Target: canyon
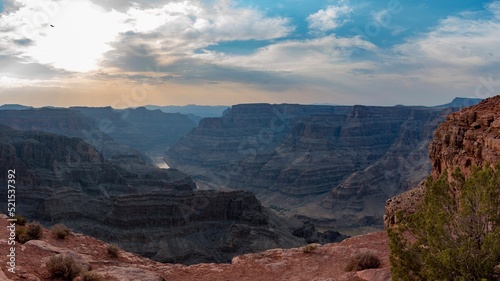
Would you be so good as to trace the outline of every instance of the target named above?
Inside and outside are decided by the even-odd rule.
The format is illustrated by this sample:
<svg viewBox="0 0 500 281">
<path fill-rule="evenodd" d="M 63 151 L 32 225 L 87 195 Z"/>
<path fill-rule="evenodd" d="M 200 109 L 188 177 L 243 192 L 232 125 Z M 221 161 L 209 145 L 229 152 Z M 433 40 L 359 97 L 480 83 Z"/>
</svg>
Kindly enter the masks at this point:
<svg viewBox="0 0 500 281">
<path fill-rule="evenodd" d="M 233 106 L 218 118 L 203 118 L 197 127 L 181 138 L 166 151 L 165 160 L 168 165 L 176 168 L 191 176 L 200 188 L 224 190 L 247 190 L 253 192 L 262 203 L 283 215 L 310 221 L 318 227 L 351 231 L 382 229 L 386 200 L 413 187 L 423 180 L 431 170 L 428 155 L 428 146 L 435 128 L 450 113 L 460 108 L 445 105 L 437 107 L 405 106 L 384 107 L 366 106 L 334 106 L 279 104 L 245 104 Z M 456 105 L 470 103 L 470 99 L 457 99 L 451 104 Z"/>
<path fill-rule="evenodd" d="M 152 165 L 136 162 L 131 166 L 119 165 L 107 160 L 92 146 L 81 138 L 64 136 L 40 131 L 19 131 L 0 124 L 0 170 L 15 170 L 16 213 L 49 226 L 60 222 L 77 231 L 120 245 L 122 248 L 159 261 L 190 264 L 209 261 L 218 262 L 227 262 L 237 254 L 260 251 L 272 248 L 286 248 L 304 245 L 308 237 L 297 237 L 292 232 L 302 229 L 303 225 L 300 221 L 285 221 L 263 207 L 253 194 L 247 191 L 233 191 L 227 192 L 198 190 L 190 177 L 175 169 L 159 169 Z M 0 190 L 7 190 L 7 173 L 1 173 L 0 178 Z M 6 205 L 6 196 L 0 201 Z"/>
<path fill-rule="evenodd" d="M 325 243 L 339 241 L 347 237 L 335 231 L 342 229 L 381 229 L 385 200 L 414 186 L 424 178 L 430 170 L 427 147 L 435 127 L 449 113 L 459 108 L 345 106 L 245 104 L 233 106 L 220 117 L 202 118 L 198 126 L 186 116 L 141 108 L 121 110 L 109 108 L 29 108 L 10 106 L 0 111 L 0 142 L 2 169 L 15 169 L 19 174 L 19 213 L 48 226 L 63 223 L 78 231 L 120 246 L 127 250 L 159 261 L 189 264 L 204 262 L 229 262 L 235 255 L 275 248 L 288 248 L 315 242 Z M 175 168 L 159 169 L 155 165 L 160 154 L 168 165 Z M 0 188 L 5 189 L 6 176 L 2 174 Z"/>
</svg>

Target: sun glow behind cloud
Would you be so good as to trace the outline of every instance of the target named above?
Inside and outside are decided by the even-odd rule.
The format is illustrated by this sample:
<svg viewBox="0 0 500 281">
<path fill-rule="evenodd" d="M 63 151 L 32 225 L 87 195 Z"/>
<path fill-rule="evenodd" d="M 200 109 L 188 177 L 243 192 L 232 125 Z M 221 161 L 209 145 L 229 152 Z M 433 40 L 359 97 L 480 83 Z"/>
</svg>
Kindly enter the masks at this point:
<svg viewBox="0 0 500 281">
<path fill-rule="evenodd" d="M 24 35 L 34 43 L 26 47 L 22 55 L 26 60 L 55 67 L 69 71 L 83 72 L 97 69 L 103 53 L 111 49 L 109 42 L 114 40 L 118 33 L 127 29 L 124 23 L 125 16 L 115 12 L 106 12 L 101 8 L 84 0 L 64 0 L 57 3 L 57 9 L 53 9 L 51 14 L 47 13 L 40 5 L 32 6 L 33 1 L 22 3 L 26 5 L 15 16 L 25 23 L 23 31 L 30 31 L 16 35 Z"/>
<path fill-rule="evenodd" d="M 38 96 L 36 85 L 62 87 L 68 92 L 85 94 L 81 87 L 100 92 L 102 105 L 135 87 L 147 87 L 150 94 L 145 102 L 216 104 L 223 100 L 228 103 L 249 102 L 371 103 L 380 104 L 443 103 L 457 95 L 473 96 L 477 84 L 492 77 L 490 96 L 496 91 L 500 62 L 498 33 L 500 1 L 481 1 L 470 9 L 460 0 L 461 10 L 436 15 L 431 23 L 417 22 L 418 17 L 431 15 L 429 7 L 442 5 L 438 3 L 421 5 L 401 0 L 395 11 L 385 2 L 371 2 L 319 0 L 313 4 L 304 0 L 281 0 L 275 4 L 259 0 L 142 0 L 132 1 L 62 0 L 56 1 L 4 0 L 6 11 L 0 14 L 0 83 L 0 103 L 9 97 L 2 93 L 14 93 L 13 88 L 30 87 L 31 96 Z M 87 100 L 68 94 L 75 102 Z M 45 90 L 43 96 L 51 103 Z"/>
</svg>

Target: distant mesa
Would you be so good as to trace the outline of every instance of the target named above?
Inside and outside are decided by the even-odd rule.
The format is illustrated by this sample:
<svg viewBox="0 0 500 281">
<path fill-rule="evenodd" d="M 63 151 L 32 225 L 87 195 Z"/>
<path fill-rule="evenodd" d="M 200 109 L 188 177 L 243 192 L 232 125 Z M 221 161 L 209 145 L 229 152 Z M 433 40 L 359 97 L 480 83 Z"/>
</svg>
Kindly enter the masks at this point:
<svg viewBox="0 0 500 281">
<path fill-rule="evenodd" d="M 457 97 L 451 102 L 446 104 L 435 106 L 438 107 L 456 107 L 461 108 L 475 105 L 481 102 L 484 99 L 478 98 L 469 98 Z"/>
<path fill-rule="evenodd" d="M 195 105 L 189 104 L 191 105 L 179 106 L 164 106 L 148 105 L 143 107 L 152 110 L 156 110 L 158 109 L 166 113 L 178 113 L 186 115 L 197 124 L 198 124 L 201 119 L 207 117 L 218 117 L 222 116 L 224 111 L 231 107 L 227 106 L 215 106 Z"/>
<path fill-rule="evenodd" d="M 34 107 L 28 106 L 26 106 L 18 104 L 5 104 L 0 106 L 0 110 L 22 110 L 31 109 Z"/>
</svg>

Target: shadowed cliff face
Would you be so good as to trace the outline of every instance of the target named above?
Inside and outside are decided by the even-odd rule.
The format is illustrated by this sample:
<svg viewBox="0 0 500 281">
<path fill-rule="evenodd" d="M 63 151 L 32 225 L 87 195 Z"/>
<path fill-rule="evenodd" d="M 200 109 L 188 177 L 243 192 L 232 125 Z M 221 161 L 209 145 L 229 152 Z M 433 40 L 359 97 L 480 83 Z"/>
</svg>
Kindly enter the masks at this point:
<svg viewBox="0 0 500 281">
<path fill-rule="evenodd" d="M 465 175 L 470 174 L 470 167 L 473 165 L 483 165 L 486 161 L 492 165 L 500 162 L 500 96 L 496 96 L 485 100 L 478 104 L 448 115 L 445 122 L 440 124 L 434 133 L 434 138 L 429 146 L 430 161 L 432 164 L 432 176 L 436 178 L 447 170 L 449 176 L 456 167 L 460 168 Z M 415 188 L 391 199 L 387 201 L 386 209 L 385 226 L 389 227 L 396 223 L 395 218 L 395 213 L 399 210 L 403 210 L 403 215 L 415 212 L 415 207 L 421 203 L 426 187 L 422 184 Z"/>
<path fill-rule="evenodd" d="M 33 130 L 38 131 L 44 131 L 70 137 L 76 137 L 81 138 L 94 147 L 106 160 L 115 160 L 116 163 L 120 163 L 122 159 L 126 159 L 130 163 L 134 162 L 139 164 L 143 164 L 147 161 L 147 157 L 137 150 L 123 144 L 117 142 L 103 131 L 108 131 L 108 127 L 113 123 L 96 121 L 84 115 L 79 111 L 59 108 L 43 108 L 39 109 L 15 110 L 0 110 L 0 123 L 18 130 L 29 131 Z"/>
<path fill-rule="evenodd" d="M 123 248 L 160 261 L 191 263 L 206 261 L 227 262 L 237 254 L 279 247 L 299 246 L 304 243 L 303 239 L 293 236 L 292 232 L 297 226 L 282 220 L 267 212 L 253 194 L 243 191 L 225 192 L 197 191 L 191 178 L 175 169 L 157 169 L 150 166 L 135 164 L 129 168 L 125 165 L 118 165 L 104 159 L 96 149 L 80 138 L 71 138 L 44 132 L 18 131 L 0 125 L 0 170 L 5 172 L 0 175 L 0 189 L 6 194 L 7 170 L 16 169 L 16 213 L 46 224 L 63 223 L 76 230 L 106 241 L 117 243 Z M 2 197 L 2 205 L 6 206 L 6 197 Z"/>
<path fill-rule="evenodd" d="M 134 148 L 145 154 L 155 156 L 159 155 L 162 156 L 165 150 L 182 136 L 186 134 L 196 126 L 195 122 L 185 115 L 177 113 L 166 113 L 159 110 L 150 110 L 143 108 L 117 110 L 110 107 L 99 108 L 81 107 L 72 107 L 93 120 L 102 127 L 107 134 L 117 141 L 123 144 Z"/>
<path fill-rule="evenodd" d="M 451 109 L 416 107 L 320 106 L 255 104 L 235 106 L 221 118 L 204 118 L 199 126 L 181 139 L 166 152 L 166 162 L 192 176 L 199 185 L 217 188 L 243 189 L 253 191 L 262 202 L 288 215 L 294 215 L 311 219 L 320 224 L 331 226 L 351 228 L 369 225 L 382 226 L 385 200 L 413 186 L 422 180 L 430 170 L 427 147 L 434 129 Z"/>
<path fill-rule="evenodd" d="M 158 155 L 162 156 L 164 151 L 180 137 L 195 127 L 195 123 L 186 116 L 179 114 L 164 113 L 159 110 L 152 111 L 143 108 L 118 110 L 107 107 L 98 108 L 82 107 L 74 107 L 69 109 L 55 108 L 49 108 L 18 110 L 0 110 L 0 123 L 19 130 L 35 130 L 46 131 L 72 137 L 80 137 L 93 146 L 107 159 L 115 159 L 117 164 L 122 160 L 131 161 L 134 157 L 136 162 L 141 163 L 147 162 Z"/>
</svg>

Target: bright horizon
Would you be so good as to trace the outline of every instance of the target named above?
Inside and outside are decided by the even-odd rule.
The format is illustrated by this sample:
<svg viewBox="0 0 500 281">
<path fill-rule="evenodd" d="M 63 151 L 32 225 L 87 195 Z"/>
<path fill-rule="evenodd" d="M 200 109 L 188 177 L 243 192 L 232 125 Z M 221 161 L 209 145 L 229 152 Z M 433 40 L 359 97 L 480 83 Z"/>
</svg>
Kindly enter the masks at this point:
<svg viewBox="0 0 500 281">
<path fill-rule="evenodd" d="M 400 0 L 374 1 L 345 0 L 331 1 L 282 0 L 272 2 L 261 0 L 144 0 L 130 1 L 66 0 L 54 1 L 0 0 L 0 104 L 21 104 L 31 106 L 110 106 L 118 108 L 146 105 L 231 105 L 245 103 L 286 103 L 354 105 L 436 105 L 450 102 L 455 97 L 484 98 L 500 94 L 500 1 L 455 0 L 452 5 L 439 2 Z"/>
</svg>

